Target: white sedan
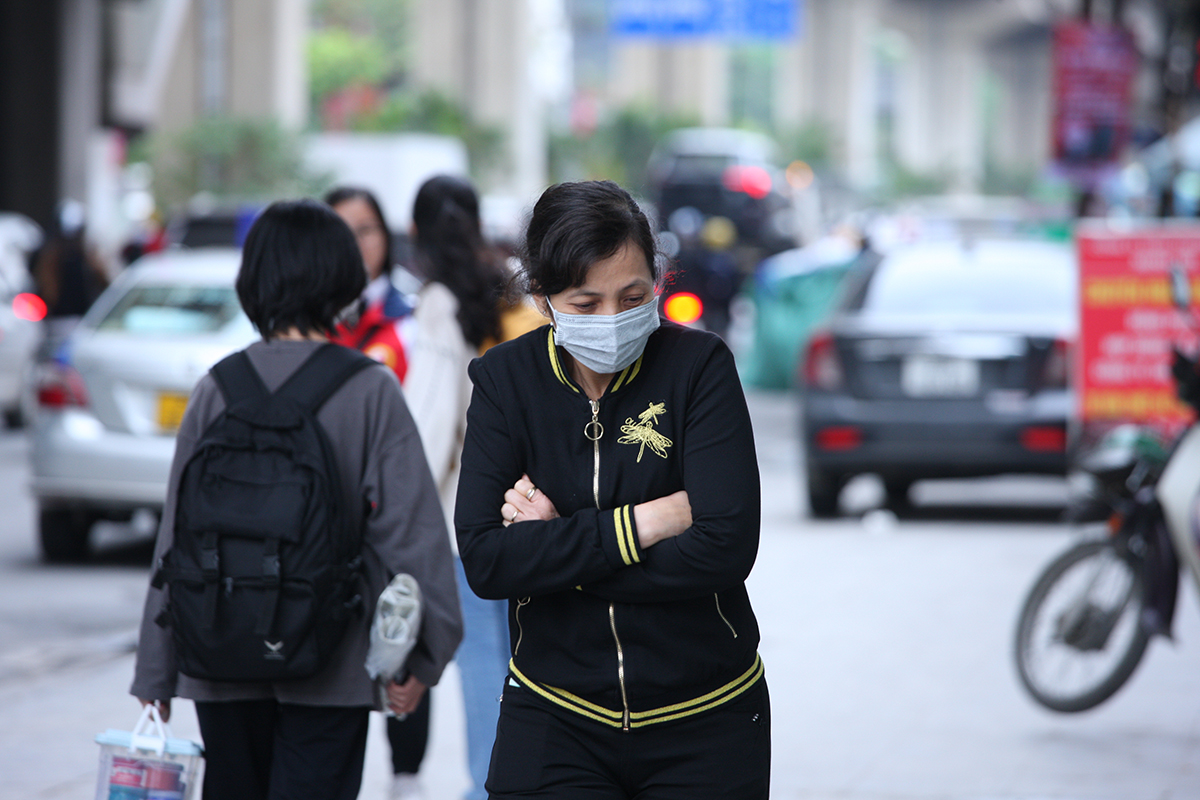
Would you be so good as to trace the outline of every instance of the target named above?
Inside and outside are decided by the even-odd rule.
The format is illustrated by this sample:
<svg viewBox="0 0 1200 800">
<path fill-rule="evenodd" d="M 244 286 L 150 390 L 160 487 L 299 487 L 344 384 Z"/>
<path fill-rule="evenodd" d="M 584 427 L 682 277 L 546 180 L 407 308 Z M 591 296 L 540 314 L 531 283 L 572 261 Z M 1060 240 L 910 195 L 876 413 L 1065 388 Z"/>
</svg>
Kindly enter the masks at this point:
<svg viewBox="0 0 1200 800">
<path fill-rule="evenodd" d="M 146 256 L 118 275 L 44 367 L 37 393 L 39 406 L 32 438 L 32 490 L 38 504 L 42 555 L 48 561 L 73 561 L 89 554 L 91 525 L 100 519 L 127 520 L 140 509 L 160 514 L 175 443 L 175 434 L 193 386 L 218 359 L 255 341 L 257 334 L 241 309 L 233 287 L 241 257 L 238 249 L 210 248 L 191 250 L 171 250 Z"/>
</svg>

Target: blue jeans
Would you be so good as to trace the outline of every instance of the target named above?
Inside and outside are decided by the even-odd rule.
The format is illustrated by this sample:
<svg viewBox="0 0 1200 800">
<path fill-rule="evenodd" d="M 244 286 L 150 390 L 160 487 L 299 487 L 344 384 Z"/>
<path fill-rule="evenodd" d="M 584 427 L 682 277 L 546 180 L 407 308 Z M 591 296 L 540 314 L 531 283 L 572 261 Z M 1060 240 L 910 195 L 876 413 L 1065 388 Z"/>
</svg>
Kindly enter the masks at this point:
<svg viewBox="0 0 1200 800">
<path fill-rule="evenodd" d="M 464 629 L 464 636 L 455 657 L 460 672 L 466 721 L 468 765 L 472 786 L 464 796 L 466 800 L 487 800 L 485 785 L 500 709 L 500 700 L 508 670 L 510 651 L 506 601 L 482 599 L 475 595 L 467 583 L 461 560 L 456 558 L 459 593 Z"/>
</svg>

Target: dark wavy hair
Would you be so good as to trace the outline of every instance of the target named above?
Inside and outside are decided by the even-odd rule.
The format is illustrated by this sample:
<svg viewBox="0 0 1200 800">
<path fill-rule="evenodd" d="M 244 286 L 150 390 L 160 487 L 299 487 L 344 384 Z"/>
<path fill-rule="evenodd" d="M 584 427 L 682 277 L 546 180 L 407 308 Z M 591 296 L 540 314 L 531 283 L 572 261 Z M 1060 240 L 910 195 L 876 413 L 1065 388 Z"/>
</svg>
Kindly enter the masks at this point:
<svg viewBox="0 0 1200 800">
<path fill-rule="evenodd" d="M 273 202 L 252 224 L 245 240 L 241 264 L 235 284 L 238 297 L 245 312 L 265 341 L 294 327 L 306 335 L 312 332 L 333 333 L 335 319 L 344 308 L 357 299 L 365 287 L 366 277 L 361 254 L 352 231 L 328 204 L 309 199 Z"/>
<path fill-rule="evenodd" d="M 628 192 L 612 181 L 587 181 L 556 184 L 546 189 L 533 208 L 519 253 L 527 291 L 548 296 L 583 284 L 592 265 L 614 255 L 629 241 L 641 250 L 656 283 L 663 278 L 663 260 L 658 257 L 657 243 L 648 218 Z"/>
<path fill-rule="evenodd" d="M 333 207 L 348 201 L 356 199 L 363 200 L 372 210 L 383 233 L 384 241 L 385 262 L 382 268 L 382 274 L 391 275 L 394 266 L 393 255 L 393 239 L 391 230 L 383 213 L 381 206 L 376 197 L 372 192 L 364 188 L 351 186 L 338 186 L 328 191 L 324 198 L 324 202 Z"/>
<path fill-rule="evenodd" d="M 505 275 L 497 254 L 486 245 L 482 235 L 477 194 L 467 180 L 447 175 L 439 175 L 426 180 L 417 191 L 411 218 L 415 227 L 414 252 L 420 268 L 429 280 L 439 282 L 449 288 L 459 302 L 457 317 L 465 339 L 477 348 L 486 340 L 499 338 L 499 305 L 505 282 Z"/>
</svg>

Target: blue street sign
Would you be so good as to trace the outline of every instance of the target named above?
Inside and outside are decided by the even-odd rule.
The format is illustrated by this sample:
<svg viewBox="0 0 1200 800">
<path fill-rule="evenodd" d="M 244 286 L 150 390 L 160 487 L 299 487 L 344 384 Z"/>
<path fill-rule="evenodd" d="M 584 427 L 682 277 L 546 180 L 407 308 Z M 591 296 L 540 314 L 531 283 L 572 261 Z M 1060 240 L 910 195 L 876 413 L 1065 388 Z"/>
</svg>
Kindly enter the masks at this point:
<svg viewBox="0 0 1200 800">
<path fill-rule="evenodd" d="M 614 36 L 663 39 L 715 38 L 724 39 L 785 39 L 794 36 L 797 28 L 796 20 L 802 0 L 609 0 L 610 31 Z"/>
</svg>

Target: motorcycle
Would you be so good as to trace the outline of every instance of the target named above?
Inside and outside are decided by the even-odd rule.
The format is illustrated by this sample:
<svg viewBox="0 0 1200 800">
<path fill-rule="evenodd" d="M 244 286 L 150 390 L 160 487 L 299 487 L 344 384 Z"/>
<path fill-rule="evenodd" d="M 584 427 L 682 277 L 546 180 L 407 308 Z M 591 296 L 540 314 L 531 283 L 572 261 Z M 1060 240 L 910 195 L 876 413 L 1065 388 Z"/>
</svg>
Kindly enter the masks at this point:
<svg viewBox="0 0 1200 800">
<path fill-rule="evenodd" d="M 1077 518 L 1106 522 L 1106 536 L 1084 538 L 1051 561 L 1037 578 L 1024 601 L 1017 623 L 1014 652 L 1017 671 L 1022 685 L 1039 705 L 1058 712 L 1082 712 L 1101 704 L 1118 691 L 1134 673 L 1153 636 L 1171 637 L 1181 570 L 1190 575 L 1200 589 L 1200 533 L 1195 527 L 1200 489 L 1200 426 L 1193 421 L 1169 447 L 1150 428 L 1125 424 L 1112 429 L 1078 463 L 1082 471 L 1091 477 L 1092 489 Z M 1200 413 L 1200 374 L 1196 360 L 1174 350 L 1172 371 L 1179 399 Z M 1190 308 L 1190 293 L 1185 275 L 1172 274 L 1172 295 L 1182 311 Z"/>
</svg>

